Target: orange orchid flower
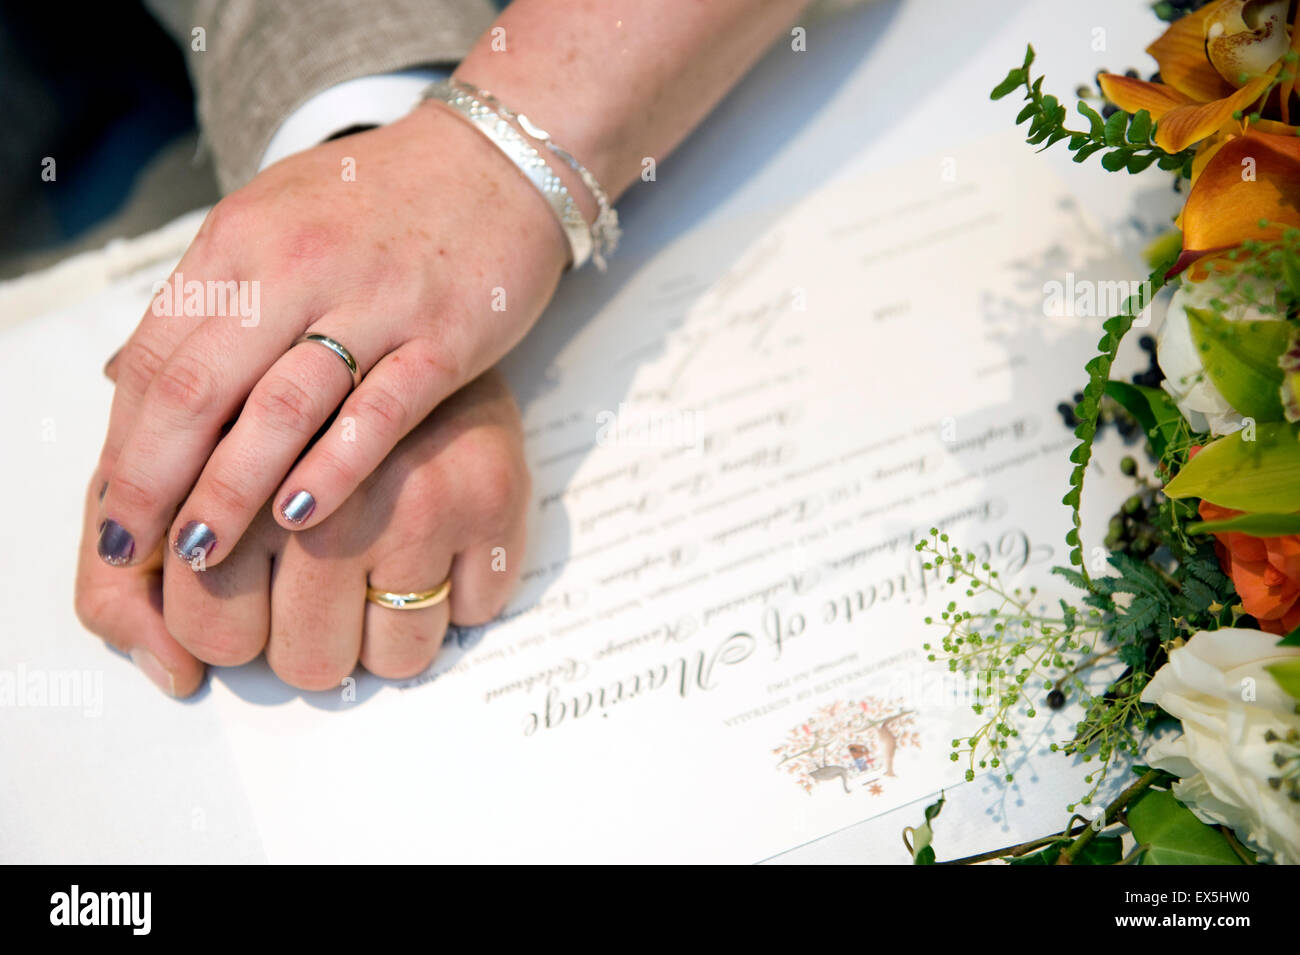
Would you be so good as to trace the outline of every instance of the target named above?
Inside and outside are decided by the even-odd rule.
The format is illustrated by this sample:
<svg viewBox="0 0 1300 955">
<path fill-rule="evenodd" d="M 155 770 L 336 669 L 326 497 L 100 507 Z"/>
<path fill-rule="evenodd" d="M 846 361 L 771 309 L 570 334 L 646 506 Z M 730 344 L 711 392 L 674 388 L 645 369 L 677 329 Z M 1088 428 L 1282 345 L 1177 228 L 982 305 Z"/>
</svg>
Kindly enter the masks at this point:
<svg viewBox="0 0 1300 955">
<path fill-rule="evenodd" d="M 1178 271 L 1206 255 L 1237 247 L 1248 240 L 1271 241 L 1278 239 L 1286 228 L 1300 227 L 1300 136 L 1263 133 L 1251 128 L 1245 135 L 1229 137 L 1213 145 L 1213 154 L 1196 175 L 1181 216 L 1184 250 L 1173 270 Z"/>
<path fill-rule="evenodd" d="M 1241 133 L 1247 125 L 1234 114 L 1250 112 L 1250 108 L 1269 95 L 1276 84 L 1279 88 L 1280 122 L 1269 123 L 1275 132 L 1279 126 L 1289 129 L 1289 100 L 1297 79 L 1291 70 L 1278 82 L 1285 61 L 1281 58 L 1266 71 L 1235 89 L 1219 74 L 1207 55 L 1205 41 L 1206 21 L 1234 0 L 1219 0 L 1178 19 L 1146 50 L 1159 64 L 1161 82 L 1151 82 L 1114 74 L 1103 74 L 1098 78 L 1105 97 L 1130 114 L 1145 109 L 1158 124 L 1154 142 L 1167 153 L 1179 152 L 1222 131 Z M 1291 29 L 1291 52 L 1300 52 L 1300 8 Z"/>
</svg>

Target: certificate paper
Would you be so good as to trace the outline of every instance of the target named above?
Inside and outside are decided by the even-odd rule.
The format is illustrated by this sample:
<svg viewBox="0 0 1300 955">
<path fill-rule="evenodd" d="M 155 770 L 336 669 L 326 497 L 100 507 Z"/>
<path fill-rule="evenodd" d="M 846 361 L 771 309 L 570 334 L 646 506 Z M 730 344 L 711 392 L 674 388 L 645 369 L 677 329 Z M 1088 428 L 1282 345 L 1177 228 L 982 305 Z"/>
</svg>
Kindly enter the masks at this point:
<svg viewBox="0 0 1300 955">
<path fill-rule="evenodd" d="M 1070 437 L 1054 408 L 1081 385 L 1080 370 L 1106 316 L 1102 283 L 1128 276 L 1062 184 L 1013 136 L 883 173 L 830 184 L 756 231 L 747 222 L 709 221 L 625 270 L 611 297 L 593 304 L 566 288 L 506 367 L 521 393 L 534 486 L 528 553 L 504 555 L 523 564 L 523 584 L 498 623 L 453 631 L 431 671 L 398 685 L 359 672 L 335 693 L 299 694 L 278 684 L 262 664 L 216 674 L 213 694 L 271 861 L 755 862 L 952 785 L 966 768 L 948 759 L 952 739 L 976 727 L 964 689 L 921 649 L 941 631 L 922 622 L 959 594 L 912 547 L 934 525 L 1002 573 L 1041 582 L 1062 561 Z"/>
</svg>

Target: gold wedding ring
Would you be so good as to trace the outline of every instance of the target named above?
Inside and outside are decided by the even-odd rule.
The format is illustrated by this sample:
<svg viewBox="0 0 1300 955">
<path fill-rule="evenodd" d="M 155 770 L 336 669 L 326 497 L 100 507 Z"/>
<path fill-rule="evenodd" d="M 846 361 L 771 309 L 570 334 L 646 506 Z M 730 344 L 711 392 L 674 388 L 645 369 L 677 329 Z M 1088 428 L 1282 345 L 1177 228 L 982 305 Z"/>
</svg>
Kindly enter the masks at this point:
<svg viewBox="0 0 1300 955">
<path fill-rule="evenodd" d="M 382 591 L 368 585 L 366 595 L 368 601 L 386 608 L 398 610 L 417 610 L 437 605 L 448 597 L 451 587 L 451 582 L 449 578 L 432 590 L 410 593 L 398 593 Z"/>
<path fill-rule="evenodd" d="M 353 389 L 360 385 L 361 377 L 358 364 L 348 349 L 339 342 L 325 335 L 314 333 L 306 333 L 296 340 L 291 348 L 303 343 L 314 343 L 324 346 L 336 354 L 345 364 L 353 380 Z"/>
</svg>

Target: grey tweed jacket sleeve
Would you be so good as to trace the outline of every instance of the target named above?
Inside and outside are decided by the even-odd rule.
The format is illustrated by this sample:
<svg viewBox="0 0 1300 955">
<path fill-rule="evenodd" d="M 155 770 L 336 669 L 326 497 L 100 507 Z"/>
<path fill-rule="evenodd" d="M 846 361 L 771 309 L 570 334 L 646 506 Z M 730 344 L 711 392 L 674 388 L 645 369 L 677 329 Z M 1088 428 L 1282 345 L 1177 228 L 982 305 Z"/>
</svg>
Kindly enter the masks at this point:
<svg viewBox="0 0 1300 955">
<path fill-rule="evenodd" d="M 181 44 L 196 91 L 198 120 L 214 158 L 221 190 L 229 192 L 251 179 L 273 133 L 295 108 L 316 93 L 336 83 L 361 76 L 417 66 L 455 63 L 462 59 L 478 36 L 490 25 L 497 12 L 492 0 L 145 0 L 153 13 Z"/>
</svg>

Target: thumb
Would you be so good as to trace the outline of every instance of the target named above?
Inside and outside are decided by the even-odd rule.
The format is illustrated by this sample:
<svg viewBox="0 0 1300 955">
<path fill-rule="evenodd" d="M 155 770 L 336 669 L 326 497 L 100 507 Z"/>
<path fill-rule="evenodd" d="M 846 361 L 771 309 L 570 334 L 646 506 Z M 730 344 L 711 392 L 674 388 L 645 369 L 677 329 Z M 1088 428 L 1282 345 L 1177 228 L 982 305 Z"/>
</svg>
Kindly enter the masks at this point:
<svg viewBox="0 0 1300 955">
<path fill-rule="evenodd" d="M 76 583 L 76 612 L 83 625 L 111 646 L 128 655 L 141 673 L 168 695 L 180 698 L 193 694 L 201 685 L 205 666 L 172 638 L 164 624 L 162 594 L 162 546 L 149 560 L 127 567 L 113 567 L 100 560 L 96 552 L 96 493 L 88 491 Z"/>
<path fill-rule="evenodd" d="M 116 383 L 117 377 L 119 359 L 123 349 L 120 347 L 110 356 L 103 369 L 103 374 L 111 382 Z"/>
</svg>

